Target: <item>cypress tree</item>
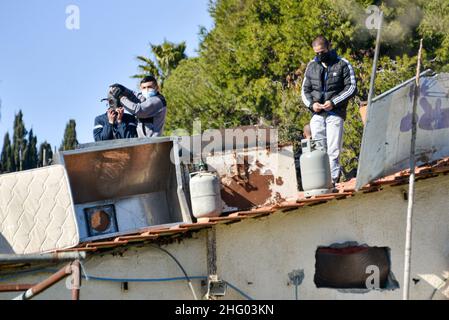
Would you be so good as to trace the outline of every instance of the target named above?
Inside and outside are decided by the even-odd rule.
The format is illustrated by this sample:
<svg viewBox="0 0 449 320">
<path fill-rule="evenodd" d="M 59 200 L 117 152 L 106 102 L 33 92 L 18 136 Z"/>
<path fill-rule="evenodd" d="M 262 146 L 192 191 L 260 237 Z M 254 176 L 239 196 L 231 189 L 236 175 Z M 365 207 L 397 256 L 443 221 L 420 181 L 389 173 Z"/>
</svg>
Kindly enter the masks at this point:
<svg viewBox="0 0 449 320">
<path fill-rule="evenodd" d="M 44 141 L 44 142 L 40 144 L 39 151 L 38 163 L 38 167 L 42 167 L 45 165 L 49 165 L 51 162 L 53 158 L 53 154 L 51 146 L 47 141 Z M 44 149 L 45 150 L 45 160 L 44 158 Z"/>
<path fill-rule="evenodd" d="M 66 126 L 63 140 L 59 150 L 62 151 L 71 150 L 75 149 L 78 144 L 77 138 L 76 135 L 76 124 L 75 120 L 71 119 Z"/>
<path fill-rule="evenodd" d="M 14 172 L 15 170 L 13 158 L 12 153 L 12 148 L 10 139 L 9 134 L 9 132 L 7 132 L 4 137 L 3 147 L 2 150 L 0 158 L 1 172 L 4 173 Z"/>
<path fill-rule="evenodd" d="M 27 147 L 27 142 L 26 138 L 27 131 L 23 119 L 23 114 L 21 110 L 15 115 L 14 124 L 14 130 L 12 146 L 12 152 L 13 160 L 15 171 L 23 170 L 24 168 L 23 163 L 24 165 L 24 154 Z"/>
<path fill-rule="evenodd" d="M 33 132 L 32 128 L 29 132 L 28 139 L 28 143 L 25 150 L 24 155 L 24 159 L 23 168 L 24 170 L 36 168 L 38 164 L 37 143 L 37 138 L 33 133 Z"/>
</svg>

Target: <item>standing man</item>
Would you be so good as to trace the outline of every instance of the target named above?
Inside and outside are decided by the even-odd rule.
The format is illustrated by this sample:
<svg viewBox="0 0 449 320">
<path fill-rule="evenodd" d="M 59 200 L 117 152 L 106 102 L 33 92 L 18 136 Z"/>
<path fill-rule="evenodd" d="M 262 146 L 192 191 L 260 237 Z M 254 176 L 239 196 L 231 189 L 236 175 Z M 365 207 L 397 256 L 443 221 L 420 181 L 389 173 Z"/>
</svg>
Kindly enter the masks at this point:
<svg viewBox="0 0 449 320">
<path fill-rule="evenodd" d="M 135 117 L 129 114 L 124 113 L 124 109 L 125 108 L 121 107 L 114 110 L 113 108 L 108 108 L 105 114 L 100 115 L 95 118 L 94 127 L 93 133 L 95 141 L 111 140 L 116 139 L 133 138 L 137 137 L 136 127 L 137 123 Z"/>
<path fill-rule="evenodd" d="M 117 84 L 111 86 L 111 94 L 120 101 L 121 105 L 129 112 L 137 117 L 138 124 L 137 129 L 137 133 L 139 137 L 157 137 L 162 136 L 165 120 L 167 110 L 165 97 L 160 93 L 157 81 L 153 76 L 146 76 L 141 80 L 140 85 L 141 92 L 137 94 L 121 85 Z"/>
<path fill-rule="evenodd" d="M 302 101 L 313 114 L 310 124 L 313 139 L 319 139 L 326 138 L 327 144 L 327 152 L 329 156 L 332 178 L 334 185 L 339 181 L 340 175 L 340 164 L 339 159 L 343 141 L 343 126 L 346 115 L 346 110 L 348 102 L 357 93 L 357 87 L 355 74 L 352 66 L 346 59 L 339 57 L 328 41 L 324 36 L 319 36 L 311 43 L 316 56 L 307 66 L 302 87 Z"/>
</svg>

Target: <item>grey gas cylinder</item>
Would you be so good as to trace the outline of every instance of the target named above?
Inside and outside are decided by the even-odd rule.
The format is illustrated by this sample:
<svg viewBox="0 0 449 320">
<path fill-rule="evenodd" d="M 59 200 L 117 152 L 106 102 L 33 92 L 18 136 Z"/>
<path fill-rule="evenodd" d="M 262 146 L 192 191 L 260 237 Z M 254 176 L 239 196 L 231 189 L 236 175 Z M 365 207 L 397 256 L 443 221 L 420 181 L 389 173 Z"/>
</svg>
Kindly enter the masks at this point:
<svg viewBox="0 0 449 320">
<path fill-rule="evenodd" d="M 216 217 L 220 215 L 222 211 L 222 202 L 220 192 L 220 182 L 216 174 L 205 171 L 200 171 L 190 174 L 190 180 L 189 184 L 191 197 L 192 213 L 195 218 L 212 217 Z"/>
<path fill-rule="evenodd" d="M 330 169 L 330 164 L 328 155 L 326 151 L 326 140 L 324 139 L 315 140 L 309 139 L 304 139 L 301 141 L 302 153 L 300 160 L 300 167 L 302 179 L 302 184 L 305 196 L 308 197 L 332 192 L 333 187 Z"/>
</svg>

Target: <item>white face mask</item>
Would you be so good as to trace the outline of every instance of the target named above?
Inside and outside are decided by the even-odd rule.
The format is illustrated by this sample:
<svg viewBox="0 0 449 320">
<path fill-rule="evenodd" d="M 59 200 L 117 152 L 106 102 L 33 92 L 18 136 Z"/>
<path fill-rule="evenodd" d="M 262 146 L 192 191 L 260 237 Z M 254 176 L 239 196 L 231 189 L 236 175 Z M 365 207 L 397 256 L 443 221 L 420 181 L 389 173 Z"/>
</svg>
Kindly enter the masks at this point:
<svg viewBox="0 0 449 320">
<path fill-rule="evenodd" d="M 153 89 L 148 89 L 150 90 L 144 90 L 143 89 L 142 94 L 146 99 L 150 99 L 149 98 L 157 95 L 157 90 Z"/>
</svg>

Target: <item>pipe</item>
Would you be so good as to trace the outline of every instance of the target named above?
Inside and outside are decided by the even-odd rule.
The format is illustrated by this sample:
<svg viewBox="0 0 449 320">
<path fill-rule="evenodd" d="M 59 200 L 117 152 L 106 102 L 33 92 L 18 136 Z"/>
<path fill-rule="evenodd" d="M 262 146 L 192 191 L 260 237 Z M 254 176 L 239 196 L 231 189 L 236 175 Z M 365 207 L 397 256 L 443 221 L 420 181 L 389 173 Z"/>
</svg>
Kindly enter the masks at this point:
<svg viewBox="0 0 449 320">
<path fill-rule="evenodd" d="M 25 291 L 31 288 L 32 287 L 36 285 L 34 284 L 2 284 L 4 285 L 0 285 L 0 292 L 10 292 Z"/>
<path fill-rule="evenodd" d="M 404 284 L 403 291 L 403 300 L 409 300 L 410 296 L 410 275 L 411 255 L 412 245 L 411 241 L 412 237 L 412 224 L 414 197 L 415 169 L 416 164 L 415 151 L 417 128 L 417 103 L 420 92 L 420 75 L 423 40 L 421 38 L 419 49 L 416 76 L 416 80 L 412 110 L 412 128 L 411 137 L 410 160 L 410 169 L 409 186 L 408 201 L 406 227 L 406 234 L 404 266 L 404 276 L 403 280 Z"/>
<path fill-rule="evenodd" d="M 72 300 L 79 300 L 81 283 L 80 260 L 76 260 L 71 264 L 72 282 Z"/>
<path fill-rule="evenodd" d="M 370 83 L 367 108 L 369 109 L 371 106 L 372 99 L 374 95 L 374 90 L 376 75 L 378 59 L 380 47 L 381 36 L 381 32 L 383 21 L 383 12 L 381 11 L 379 15 L 379 20 L 377 36 L 376 41 L 375 53 L 373 62 L 373 66 Z"/>
<path fill-rule="evenodd" d="M 26 254 L 22 255 L 16 254 L 0 254 L 0 264 L 15 263 L 20 263 L 41 262 L 52 262 L 71 261 L 79 259 L 86 259 L 86 252 L 59 252 L 61 253 L 55 252 L 57 253 L 30 254 Z"/>
<path fill-rule="evenodd" d="M 70 265 L 65 266 L 58 271 L 54 274 L 45 280 L 32 287 L 22 294 L 13 299 L 15 300 L 27 300 L 32 298 L 36 296 L 45 290 L 49 288 L 72 273 L 71 264 L 68 264 Z"/>
</svg>

